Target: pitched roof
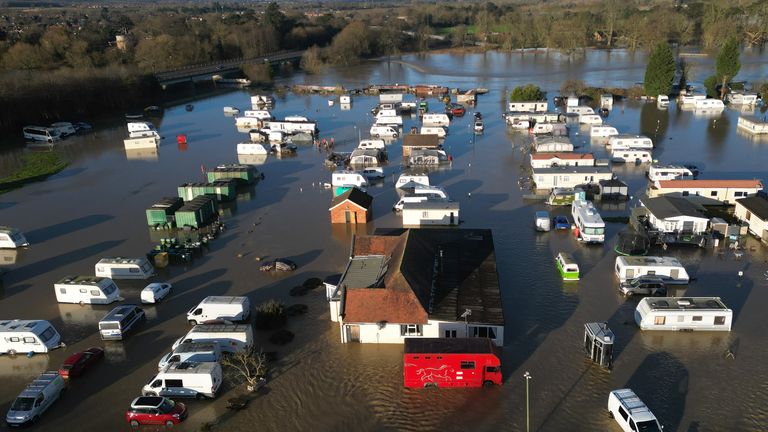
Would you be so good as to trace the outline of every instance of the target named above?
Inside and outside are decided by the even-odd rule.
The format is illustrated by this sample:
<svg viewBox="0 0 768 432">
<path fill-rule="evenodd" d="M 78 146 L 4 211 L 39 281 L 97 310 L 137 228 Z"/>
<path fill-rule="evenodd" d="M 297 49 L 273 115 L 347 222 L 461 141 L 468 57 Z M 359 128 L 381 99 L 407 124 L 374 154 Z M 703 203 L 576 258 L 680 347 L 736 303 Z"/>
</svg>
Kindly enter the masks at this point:
<svg viewBox="0 0 768 432">
<path fill-rule="evenodd" d="M 533 160 L 547 160 L 555 158 L 562 159 L 577 160 L 590 159 L 594 159 L 594 155 L 591 153 L 580 153 L 558 152 L 554 152 L 550 153 L 534 153 L 530 155 Z"/>
<path fill-rule="evenodd" d="M 333 198 L 331 205 L 330 210 L 348 200 L 359 207 L 367 210 L 370 209 L 372 202 L 372 197 L 365 192 L 355 187 L 354 187 Z"/>
<path fill-rule="evenodd" d="M 702 218 L 703 219 L 708 219 L 704 216 L 702 207 L 686 199 L 679 197 L 674 197 L 663 196 L 652 198 L 643 197 L 641 200 L 642 204 L 658 219 L 664 219 L 683 216 Z"/>
<path fill-rule="evenodd" d="M 382 263 L 387 268 L 382 268 L 384 275 L 376 287 L 357 287 L 347 284 L 346 277 L 339 283 L 347 288 L 342 307 L 345 322 L 372 323 L 378 322 L 424 324 L 429 319 L 449 321 L 463 321 L 461 314 L 467 309 L 472 309 L 469 322 L 500 325 L 504 323 L 492 236 L 490 230 L 468 229 L 401 229 L 390 231 L 377 230 L 376 235 L 356 237 L 353 241 L 353 261 L 359 253 L 382 254 L 387 258 Z"/>
<path fill-rule="evenodd" d="M 762 189 L 763 185 L 760 181 L 755 179 L 751 180 L 711 180 L 700 179 L 696 180 L 661 180 L 657 182 L 660 189 L 661 188 L 684 189 L 711 188 L 753 188 Z"/>
<path fill-rule="evenodd" d="M 748 210 L 752 213 L 759 218 L 763 220 L 768 220 L 768 198 L 760 195 L 756 195 L 758 196 L 753 196 L 736 200 L 737 203 L 742 205 Z"/>
</svg>

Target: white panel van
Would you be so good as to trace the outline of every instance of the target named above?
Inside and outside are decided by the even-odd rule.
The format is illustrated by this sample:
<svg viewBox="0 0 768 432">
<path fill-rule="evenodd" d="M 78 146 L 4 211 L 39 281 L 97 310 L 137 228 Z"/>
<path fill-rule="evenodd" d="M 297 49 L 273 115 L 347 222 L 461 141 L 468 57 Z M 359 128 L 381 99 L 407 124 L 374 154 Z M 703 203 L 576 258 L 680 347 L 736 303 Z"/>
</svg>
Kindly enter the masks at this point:
<svg viewBox="0 0 768 432">
<path fill-rule="evenodd" d="M 387 137 L 396 138 L 399 136 L 399 132 L 394 128 L 390 126 L 373 125 L 369 130 L 370 135 L 377 138 L 380 137 Z"/>
<path fill-rule="evenodd" d="M 183 361 L 182 363 L 172 363 L 150 379 L 148 383 L 142 388 L 142 396 L 182 397 L 201 398 L 214 398 L 223 381 L 223 374 L 220 364 L 215 362 L 188 363 Z"/>
<path fill-rule="evenodd" d="M 114 279 L 146 279 L 155 275 L 154 269 L 150 262 L 144 257 L 135 258 L 115 257 L 108 257 L 100 260 L 95 266 L 95 275 L 98 277 L 104 277 Z"/>
<path fill-rule="evenodd" d="M 253 327 L 249 324 L 203 324 L 194 326 L 186 335 L 175 341 L 172 347 L 174 350 L 182 344 L 197 342 L 217 342 L 223 352 L 235 352 L 247 349 L 253 345 Z"/>
<path fill-rule="evenodd" d="M 217 342 L 202 342 L 200 343 L 193 343 L 181 344 L 174 350 L 164 355 L 158 363 L 158 372 L 171 363 L 192 362 L 218 362 L 221 357 L 221 350 Z"/>
<path fill-rule="evenodd" d="M 188 322 L 193 325 L 219 319 L 236 322 L 242 322 L 247 320 L 250 316 L 251 309 L 249 298 L 242 296 L 209 296 L 196 306 L 189 310 L 187 317 Z"/>
<path fill-rule="evenodd" d="M 661 432 L 662 427 L 656 418 L 650 410 L 631 389 L 618 389 L 610 392 L 608 402 L 608 413 L 618 424 L 624 432 L 636 432 L 640 431 L 657 432 Z"/>
<path fill-rule="evenodd" d="M 104 277 L 82 276 L 66 276 L 54 284 L 54 288 L 57 301 L 61 303 L 92 304 L 109 304 L 120 299 L 120 291 L 112 279 Z"/>
<path fill-rule="evenodd" d="M 55 371 L 49 371 L 41 374 L 24 389 L 13 402 L 7 413 L 6 422 L 9 426 L 19 426 L 28 425 L 36 422 L 39 418 L 54 402 L 60 398 L 64 391 L 66 386 L 63 378 Z"/>
</svg>

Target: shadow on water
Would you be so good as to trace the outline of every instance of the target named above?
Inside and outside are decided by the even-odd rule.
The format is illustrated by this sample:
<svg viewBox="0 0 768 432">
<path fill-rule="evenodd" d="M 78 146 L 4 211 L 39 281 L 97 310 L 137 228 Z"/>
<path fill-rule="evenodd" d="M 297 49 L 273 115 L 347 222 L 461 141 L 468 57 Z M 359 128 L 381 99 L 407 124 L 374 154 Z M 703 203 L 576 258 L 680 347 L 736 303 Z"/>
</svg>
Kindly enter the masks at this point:
<svg viewBox="0 0 768 432">
<path fill-rule="evenodd" d="M 88 169 L 84 167 L 80 167 L 76 168 L 67 168 L 60 172 L 54 175 L 49 178 L 51 180 L 61 179 L 71 177 L 79 174 L 86 171 Z"/>
<path fill-rule="evenodd" d="M 100 214 L 95 214 L 81 217 L 74 219 L 34 230 L 25 234 L 30 243 L 39 244 L 51 239 L 77 231 L 89 228 L 95 225 L 103 223 L 114 218 L 112 215 Z"/>
<path fill-rule="evenodd" d="M 684 364 L 672 354 L 665 352 L 649 354 L 638 367 L 626 384 L 624 388 L 630 388 L 644 401 L 664 426 L 665 430 L 678 431 L 682 418 L 682 414 L 685 410 L 686 397 L 688 393 L 689 377 L 688 371 Z"/>
</svg>

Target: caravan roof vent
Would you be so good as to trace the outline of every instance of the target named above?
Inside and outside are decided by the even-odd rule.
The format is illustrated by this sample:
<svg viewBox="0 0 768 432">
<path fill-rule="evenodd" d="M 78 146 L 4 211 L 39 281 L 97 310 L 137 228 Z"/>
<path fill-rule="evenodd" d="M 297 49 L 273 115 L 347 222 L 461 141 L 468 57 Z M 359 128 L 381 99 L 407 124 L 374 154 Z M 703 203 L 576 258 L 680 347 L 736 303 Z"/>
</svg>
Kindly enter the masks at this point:
<svg viewBox="0 0 768 432">
<path fill-rule="evenodd" d="M 677 301 L 678 305 L 683 306 L 690 306 L 692 305 L 692 301 L 689 299 L 682 299 L 682 298 Z"/>
</svg>

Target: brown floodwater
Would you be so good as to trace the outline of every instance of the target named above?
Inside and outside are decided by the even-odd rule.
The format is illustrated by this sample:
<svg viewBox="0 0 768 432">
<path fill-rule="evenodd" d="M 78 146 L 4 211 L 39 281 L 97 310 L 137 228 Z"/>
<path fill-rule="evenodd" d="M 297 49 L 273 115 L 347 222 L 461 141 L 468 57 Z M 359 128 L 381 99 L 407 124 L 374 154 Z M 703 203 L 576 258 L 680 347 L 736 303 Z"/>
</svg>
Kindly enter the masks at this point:
<svg viewBox="0 0 768 432">
<path fill-rule="evenodd" d="M 666 254 L 679 257 L 696 280 L 677 293 L 693 296 L 720 296 L 735 314 L 731 333 L 640 332 L 632 318 L 637 299 L 625 300 L 616 290 L 613 247 L 622 224 L 608 222 L 605 246 L 583 246 L 565 232 L 535 233 L 532 226 L 534 213 L 545 205 L 524 200 L 517 181 L 525 172 L 527 135 L 507 131 L 501 118 L 503 90 L 534 81 L 555 96 L 563 79 L 584 79 L 588 84 L 625 86 L 642 80 L 645 56 L 621 51 L 589 52 L 585 57 L 491 53 L 405 56 L 402 63 L 376 62 L 314 76 L 294 75 L 281 83 L 308 82 L 361 87 L 368 83 L 432 83 L 463 88 L 482 86 L 490 90 L 465 117 L 453 120 L 444 146 L 454 158 L 451 166 L 430 173 L 431 180 L 460 202 L 462 226 L 493 229 L 505 315 L 504 386 L 491 389 L 416 390 L 402 387 L 402 346 L 341 344 L 338 325 L 331 323 L 324 293 L 317 289 L 303 297 L 289 297 L 288 291 L 308 278 L 339 273 L 345 265 L 351 236 L 402 224 L 390 208 L 397 198 L 392 182 L 402 171 L 400 141 L 390 144 L 385 183 L 368 188 L 374 199 L 374 222 L 361 227 L 331 226 L 328 211 L 332 190 L 321 187 L 331 176 L 323 164 L 325 154 L 310 145 L 300 146 L 296 157 L 269 158 L 257 167 L 266 177 L 254 187 L 239 190 L 237 200 L 221 209 L 227 230 L 211 243 L 210 250 L 187 266 L 172 266 L 159 272 L 157 279 L 173 283 L 172 295 L 156 306 L 146 306 L 148 322 L 123 342 L 102 342 L 97 334 L 97 321 L 112 307 L 57 304 L 51 285 L 67 274 L 91 274 L 101 256 L 143 256 L 162 235 L 146 227 L 144 209 L 161 197 L 175 195 L 177 184 L 202 180 L 201 166 L 238 162 L 235 145 L 246 138 L 222 112 L 222 106 L 248 107 L 249 92 L 239 90 L 194 101 L 194 111 L 185 111 L 184 103 L 167 107 L 156 123 L 164 139 L 157 152 L 127 153 L 123 148 L 124 126 L 97 128 L 92 134 L 75 137 L 57 145 L 72 164 L 49 179 L 0 196 L 0 224 L 21 228 L 33 246 L 19 252 L 1 251 L 0 261 L 8 270 L 0 286 L 0 318 L 45 319 L 52 322 L 68 345 L 47 355 L 0 357 L 0 413 L 4 414 L 15 396 L 40 372 L 55 368 L 70 354 L 94 345 L 106 347 L 106 362 L 70 384 L 68 392 L 42 418 L 35 430 L 128 430 L 123 411 L 156 371 L 157 360 L 189 329 L 184 313 L 207 295 L 248 295 L 254 305 L 271 298 L 309 305 L 308 314 L 290 318 L 287 328 L 297 335 L 287 346 L 270 345 L 268 332 L 256 331 L 257 344 L 278 353 L 267 387 L 240 412 L 226 410 L 226 400 L 243 391 L 228 382 L 215 401 L 188 401 L 190 416 L 180 430 L 196 430 L 205 423 L 215 423 L 215 430 L 363 431 L 384 430 L 525 430 L 525 372 L 530 371 L 530 425 L 535 431 L 619 431 L 605 411 L 609 390 L 631 386 L 645 401 L 669 431 L 768 431 L 768 344 L 762 319 L 768 299 L 768 250 L 753 239 L 746 238 L 747 254 L 741 259 L 709 249 L 671 248 Z M 759 178 L 767 182 L 768 144 L 736 133 L 737 112 L 730 109 L 713 116 L 701 116 L 672 104 L 667 111 L 637 102 L 616 103 L 606 121 L 624 133 L 644 133 L 654 138 L 656 160 L 698 164 L 704 178 Z M 273 112 L 277 117 L 300 113 L 318 121 L 322 138 L 334 138 L 337 151 L 351 151 L 370 126 L 375 97 L 354 97 L 351 111 L 327 106 L 328 96 L 279 95 Z M 584 322 L 607 321 L 616 334 L 616 358 L 612 372 L 601 369 L 584 358 L 581 346 Z M 631 186 L 632 201 L 600 208 L 604 217 L 626 214 L 646 184 L 644 166 L 615 166 L 615 172 Z M 558 251 L 572 251 L 583 271 L 579 284 L 563 284 L 551 260 Z M 259 272 L 256 257 L 288 257 L 300 266 L 293 274 L 272 275 Z M 740 77 L 750 81 L 764 76 L 766 57 L 760 52 L 746 52 Z M 589 142 L 587 130 L 574 128 L 570 137 L 583 149 L 606 155 L 604 145 Z M 117 281 L 126 302 L 136 302 L 144 281 Z M 20 149 L 0 154 L 0 175 L 18 164 Z M 701 82 L 713 60 L 693 57 L 694 79 Z M 476 136 L 471 132 L 471 111 L 482 111 L 486 132 Z M 176 145 L 176 134 L 188 135 L 186 147 Z M 405 131 L 419 122 L 405 118 Z"/>
</svg>

